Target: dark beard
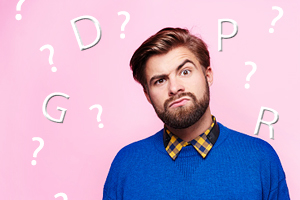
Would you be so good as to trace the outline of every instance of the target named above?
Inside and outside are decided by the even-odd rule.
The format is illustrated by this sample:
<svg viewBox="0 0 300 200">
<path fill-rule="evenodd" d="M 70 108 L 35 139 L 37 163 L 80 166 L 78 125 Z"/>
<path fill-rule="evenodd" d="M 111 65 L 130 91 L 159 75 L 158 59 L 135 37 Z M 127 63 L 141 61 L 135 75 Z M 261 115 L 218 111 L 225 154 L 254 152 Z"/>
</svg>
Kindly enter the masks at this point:
<svg viewBox="0 0 300 200">
<path fill-rule="evenodd" d="M 196 97 L 193 93 L 187 92 L 179 93 L 178 95 L 174 96 L 173 96 L 165 101 L 164 106 L 164 111 L 159 110 L 152 104 L 159 118 L 167 125 L 175 129 L 182 129 L 187 128 L 194 124 L 203 116 L 207 109 L 209 105 L 210 96 L 209 91 L 209 87 L 207 81 L 206 82 L 206 89 L 202 98 L 198 101 Z M 188 96 L 192 98 L 192 105 L 188 107 L 181 106 L 176 108 L 172 109 L 174 111 L 170 111 L 170 109 L 168 109 L 168 105 L 173 101 L 182 97 L 184 96 Z"/>
</svg>

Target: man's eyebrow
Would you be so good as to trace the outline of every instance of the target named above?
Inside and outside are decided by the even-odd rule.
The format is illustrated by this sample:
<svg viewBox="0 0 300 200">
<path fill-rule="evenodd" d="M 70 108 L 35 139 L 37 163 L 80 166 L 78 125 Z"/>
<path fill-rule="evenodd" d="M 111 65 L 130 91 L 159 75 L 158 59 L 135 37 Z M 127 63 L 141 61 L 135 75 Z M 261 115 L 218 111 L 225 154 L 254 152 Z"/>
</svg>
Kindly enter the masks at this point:
<svg viewBox="0 0 300 200">
<path fill-rule="evenodd" d="M 162 75 L 157 75 L 153 76 L 150 80 L 150 86 L 151 84 L 154 80 L 163 78 L 167 76 L 166 74 L 160 74 Z"/>
<path fill-rule="evenodd" d="M 177 67 L 176 71 L 178 72 L 186 63 L 190 63 L 194 65 L 195 66 L 196 66 L 194 62 L 188 59 L 186 59 Z"/>
<path fill-rule="evenodd" d="M 186 59 L 177 67 L 176 72 L 178 72 L 186 63 L 190 63 L 194 65 L 195 67 L 196 65 L 191 60 L 187 59 Z M 151 84 L 155 79 L 159 79 L 163 78 L 167 76 L 166 74 L 163 74 L 159 75 L 154 75 L 150 80 L 150 86 Z"/>
</svg>

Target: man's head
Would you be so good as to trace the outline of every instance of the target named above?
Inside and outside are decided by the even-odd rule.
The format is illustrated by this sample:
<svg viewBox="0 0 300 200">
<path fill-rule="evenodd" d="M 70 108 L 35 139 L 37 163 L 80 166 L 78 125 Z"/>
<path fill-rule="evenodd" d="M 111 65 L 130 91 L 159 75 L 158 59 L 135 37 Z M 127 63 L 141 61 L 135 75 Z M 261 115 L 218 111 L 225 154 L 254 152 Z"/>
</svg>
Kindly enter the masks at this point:
<svg viewBox="0 0 300 200">
<path fill-rule="evenodd" d="M 212 71 L 210 67 L 210 59 L 206 44 L 199 38 L 190 34 L 188 30 L 177 28 L 165 28 L 149 38 L 136 50 L 130 62 L 134 78 L 143 86 L 145 94 L 148 100 L 153 106 L 160 119 L 167 125 L 171 127 L 180 129 L 189 127 L 199 120 L 206 111 L 209 105 L 209 87 L 212 83 L 213 77 Z"/>
</svg>

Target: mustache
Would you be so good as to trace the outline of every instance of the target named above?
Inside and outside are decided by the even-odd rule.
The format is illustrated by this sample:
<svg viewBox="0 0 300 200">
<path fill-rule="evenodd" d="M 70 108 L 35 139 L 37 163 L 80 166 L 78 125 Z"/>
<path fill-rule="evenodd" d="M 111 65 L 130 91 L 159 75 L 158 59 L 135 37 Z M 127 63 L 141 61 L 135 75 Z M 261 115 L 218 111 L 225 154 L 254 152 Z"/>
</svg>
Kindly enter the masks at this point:
<svg viewBox="0 0 300 200">
<path fill-rule="evenodd" d="M 169 104 L 174 101 L 182 97 L 186 96 L 191 97 L 196 103 L 196 97 L 193 93 L 189 92 L 184 92 L 182 93 L 178 93 L 180 94 L 171 97 L 165 101 L 164 105 L 164 109 L 167 110 Z"/>
</svg>

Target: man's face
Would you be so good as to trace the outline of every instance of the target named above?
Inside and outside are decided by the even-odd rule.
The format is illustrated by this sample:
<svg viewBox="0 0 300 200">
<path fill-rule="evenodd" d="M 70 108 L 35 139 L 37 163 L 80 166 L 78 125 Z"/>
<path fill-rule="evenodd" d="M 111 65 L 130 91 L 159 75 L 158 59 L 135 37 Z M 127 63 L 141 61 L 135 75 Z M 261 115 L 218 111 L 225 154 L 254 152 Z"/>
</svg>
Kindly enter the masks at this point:
<svg viewBox="0 0 300 200">
<path fill-rule="evenodd" d="M 213 77 L 212 71 L 210 67 L 208 67 L 205 73 L 203 73 L 201 65 L 193 53 L 185 47 L 178 47 L 162 55 L 157 55 L 150 57 L 146 64 L 145 72 L 147 83 L 145 94 L 148 100 L 153 106 L 159 118 L 167 125 L 176 129 L 181 129 L 189 127 L 198 121 L 206 111 L 209 105 L 209 87 L 212 83 Z"/>
</svg>

